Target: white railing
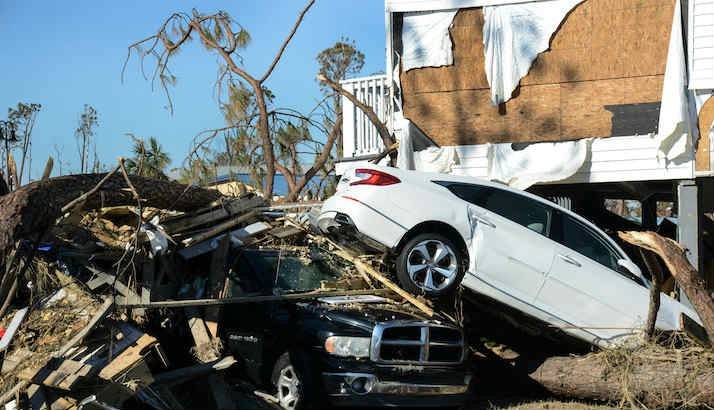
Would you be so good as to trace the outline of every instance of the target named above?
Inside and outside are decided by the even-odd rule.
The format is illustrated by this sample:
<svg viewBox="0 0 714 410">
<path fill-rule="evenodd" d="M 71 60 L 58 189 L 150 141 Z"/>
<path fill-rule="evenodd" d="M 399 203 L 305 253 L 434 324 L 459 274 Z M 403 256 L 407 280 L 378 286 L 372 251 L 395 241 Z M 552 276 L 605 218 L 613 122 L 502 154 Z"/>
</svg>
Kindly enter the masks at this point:
<svg viewBox="0 0 714 410">
<path fill-rule="evenodd" d="M 351 158 L 372 155 L 380 152 L 385 148 L 376 128 L 369 120 L 364 113 L 347 99 L 343 96 L 343 158 Z M 341 85 L 348 91 L 355 95 L 359 101 L 363 102 L 372 108 L 380 119 L 384 121 L 388 119 L 390 111 L 388 85 L 386 74 L 371 76 L 340 81 Z"/>
</svg>

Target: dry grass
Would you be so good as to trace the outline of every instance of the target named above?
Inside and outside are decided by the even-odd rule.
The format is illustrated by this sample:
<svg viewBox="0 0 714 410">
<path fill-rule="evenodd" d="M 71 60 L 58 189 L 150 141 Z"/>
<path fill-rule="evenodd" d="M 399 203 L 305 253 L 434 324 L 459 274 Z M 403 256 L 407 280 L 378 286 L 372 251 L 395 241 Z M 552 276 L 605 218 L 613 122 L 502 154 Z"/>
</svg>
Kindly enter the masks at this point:
<svg viewBox="0 0 714 410">
<path fill-rule="evenodd" d="M 513 405 L 499 406 L 491 406 L 488 410 L 612 410 L 617 408 L 601 405 L 596 405 L 577 402 L 570 402 L 551 400 L 544 401 L 526 402 Z"/>
</svg>

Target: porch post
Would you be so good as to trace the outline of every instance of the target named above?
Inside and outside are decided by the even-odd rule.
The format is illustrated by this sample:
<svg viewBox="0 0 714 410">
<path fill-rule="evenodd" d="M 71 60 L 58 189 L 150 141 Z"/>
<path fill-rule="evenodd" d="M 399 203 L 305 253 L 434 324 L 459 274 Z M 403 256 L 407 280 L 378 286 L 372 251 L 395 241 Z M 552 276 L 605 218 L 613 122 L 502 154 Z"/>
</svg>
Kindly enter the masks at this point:
<svg viewBox="0 0 714 410">
<path fill-rule="evenodd" d="M 700 220 L 698 187 L 694 180 L 684 180 L 678 182 L 677 186 L 678 216 L 677 239 L 682 246 L 687 249 L 687 257 L 692 265 L 701 271 L 699 255 L 700 227 Z M 686 305 L 691 306 L 691 304 L 684 293 L 680 291 L 680 301 Z"/>
</svg>

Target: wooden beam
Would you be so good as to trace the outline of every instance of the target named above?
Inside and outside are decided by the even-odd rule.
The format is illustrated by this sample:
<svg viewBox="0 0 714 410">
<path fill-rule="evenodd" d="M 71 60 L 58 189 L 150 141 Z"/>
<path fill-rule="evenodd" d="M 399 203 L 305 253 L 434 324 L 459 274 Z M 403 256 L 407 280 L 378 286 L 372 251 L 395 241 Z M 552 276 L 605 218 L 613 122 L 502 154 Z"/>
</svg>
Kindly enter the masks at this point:
<svg viewBox="0 0 714 410">
<path fill-rule="evenodd" d="M 241 224 L 252 220 L 258 217 L 258 212 L 254 210 L 233 219 L 229 220 L 213 227 L 207 231 L 185 239 L 181 242 L 186 246 L 190 246 L 191 244 L 198 243 L 216 236 Z"/>
<path fill-rule="evenodd" d="M 392 291 L 385 289 L 361 289 L 358 290 L 318 291 L 313 292 L 278 295 L 262 295 L 246 296 L 217 299 L 202 299 L 172 300 L 152 302 L 147 304 L 141 303 L 135 303 L 117 304 L 117 306 L 129 308 L 145 308 L 149 309 L 170 308 L 180 308 L 237 304 L 270 302 L 293 301 L 312 300 L 325 297 L 365 295 L 374 295 L 378 296 L 393 293 Z"/>
<path fill-rule="evenodd" d="M 188 231 L 194 228 L 244 213 L 254 208 L 265 205 L 265 201 L 259 197 L 252 197 L 228 201 L 220 208 L 196 215 L 192 214 L 183 215 L 178 218 L 173 218 L 162 223 L 163 228 L 172 234 Z"/>
</svg>

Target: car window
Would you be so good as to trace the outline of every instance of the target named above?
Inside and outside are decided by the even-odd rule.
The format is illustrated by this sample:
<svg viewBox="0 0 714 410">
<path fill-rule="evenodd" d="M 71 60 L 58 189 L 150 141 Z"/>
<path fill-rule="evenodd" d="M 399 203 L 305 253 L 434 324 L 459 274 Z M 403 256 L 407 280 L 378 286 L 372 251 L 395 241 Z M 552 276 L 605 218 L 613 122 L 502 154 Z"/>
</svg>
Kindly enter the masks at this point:
<svg viewBox="0 0 714 410">
<path fill-rule="evenodd" d="M 244 252 L 234 267 L 235 275 L 234 282 L 239 285 L 244 293 L 261 291 L 266 292 L 276 291 L 281 292 L 306 291 L 318 289 L 322 286 L 323 282 L 330 282 L 338 279 L 344 274 L 338 267 L 331 264 L 325 259 L 318 255 L 308 258 L 303 255 L 289 252 L 281 252 L 269 250 L 263 251 L 251 250 Z"/>
<path fill-rule="evenodd" d="M 546 205 L 525 196 L 492 187 L 478 185 L 457 183 L 445 185 L 450 191 L 460 198 L 466 201 L 495 213 L 540 234 L 547 236 L 552 212 L 551 208 Z"/>
<path fill-rule="evenodd" d="M 597 234 L 584 225 L 568 215 L 563 215 L 560 235 L 557 235 L 555 239 L 562 244 L 575 251 L 615 271 L 620 271 L 617 262 L 621 257 Z"/>
</svg>

